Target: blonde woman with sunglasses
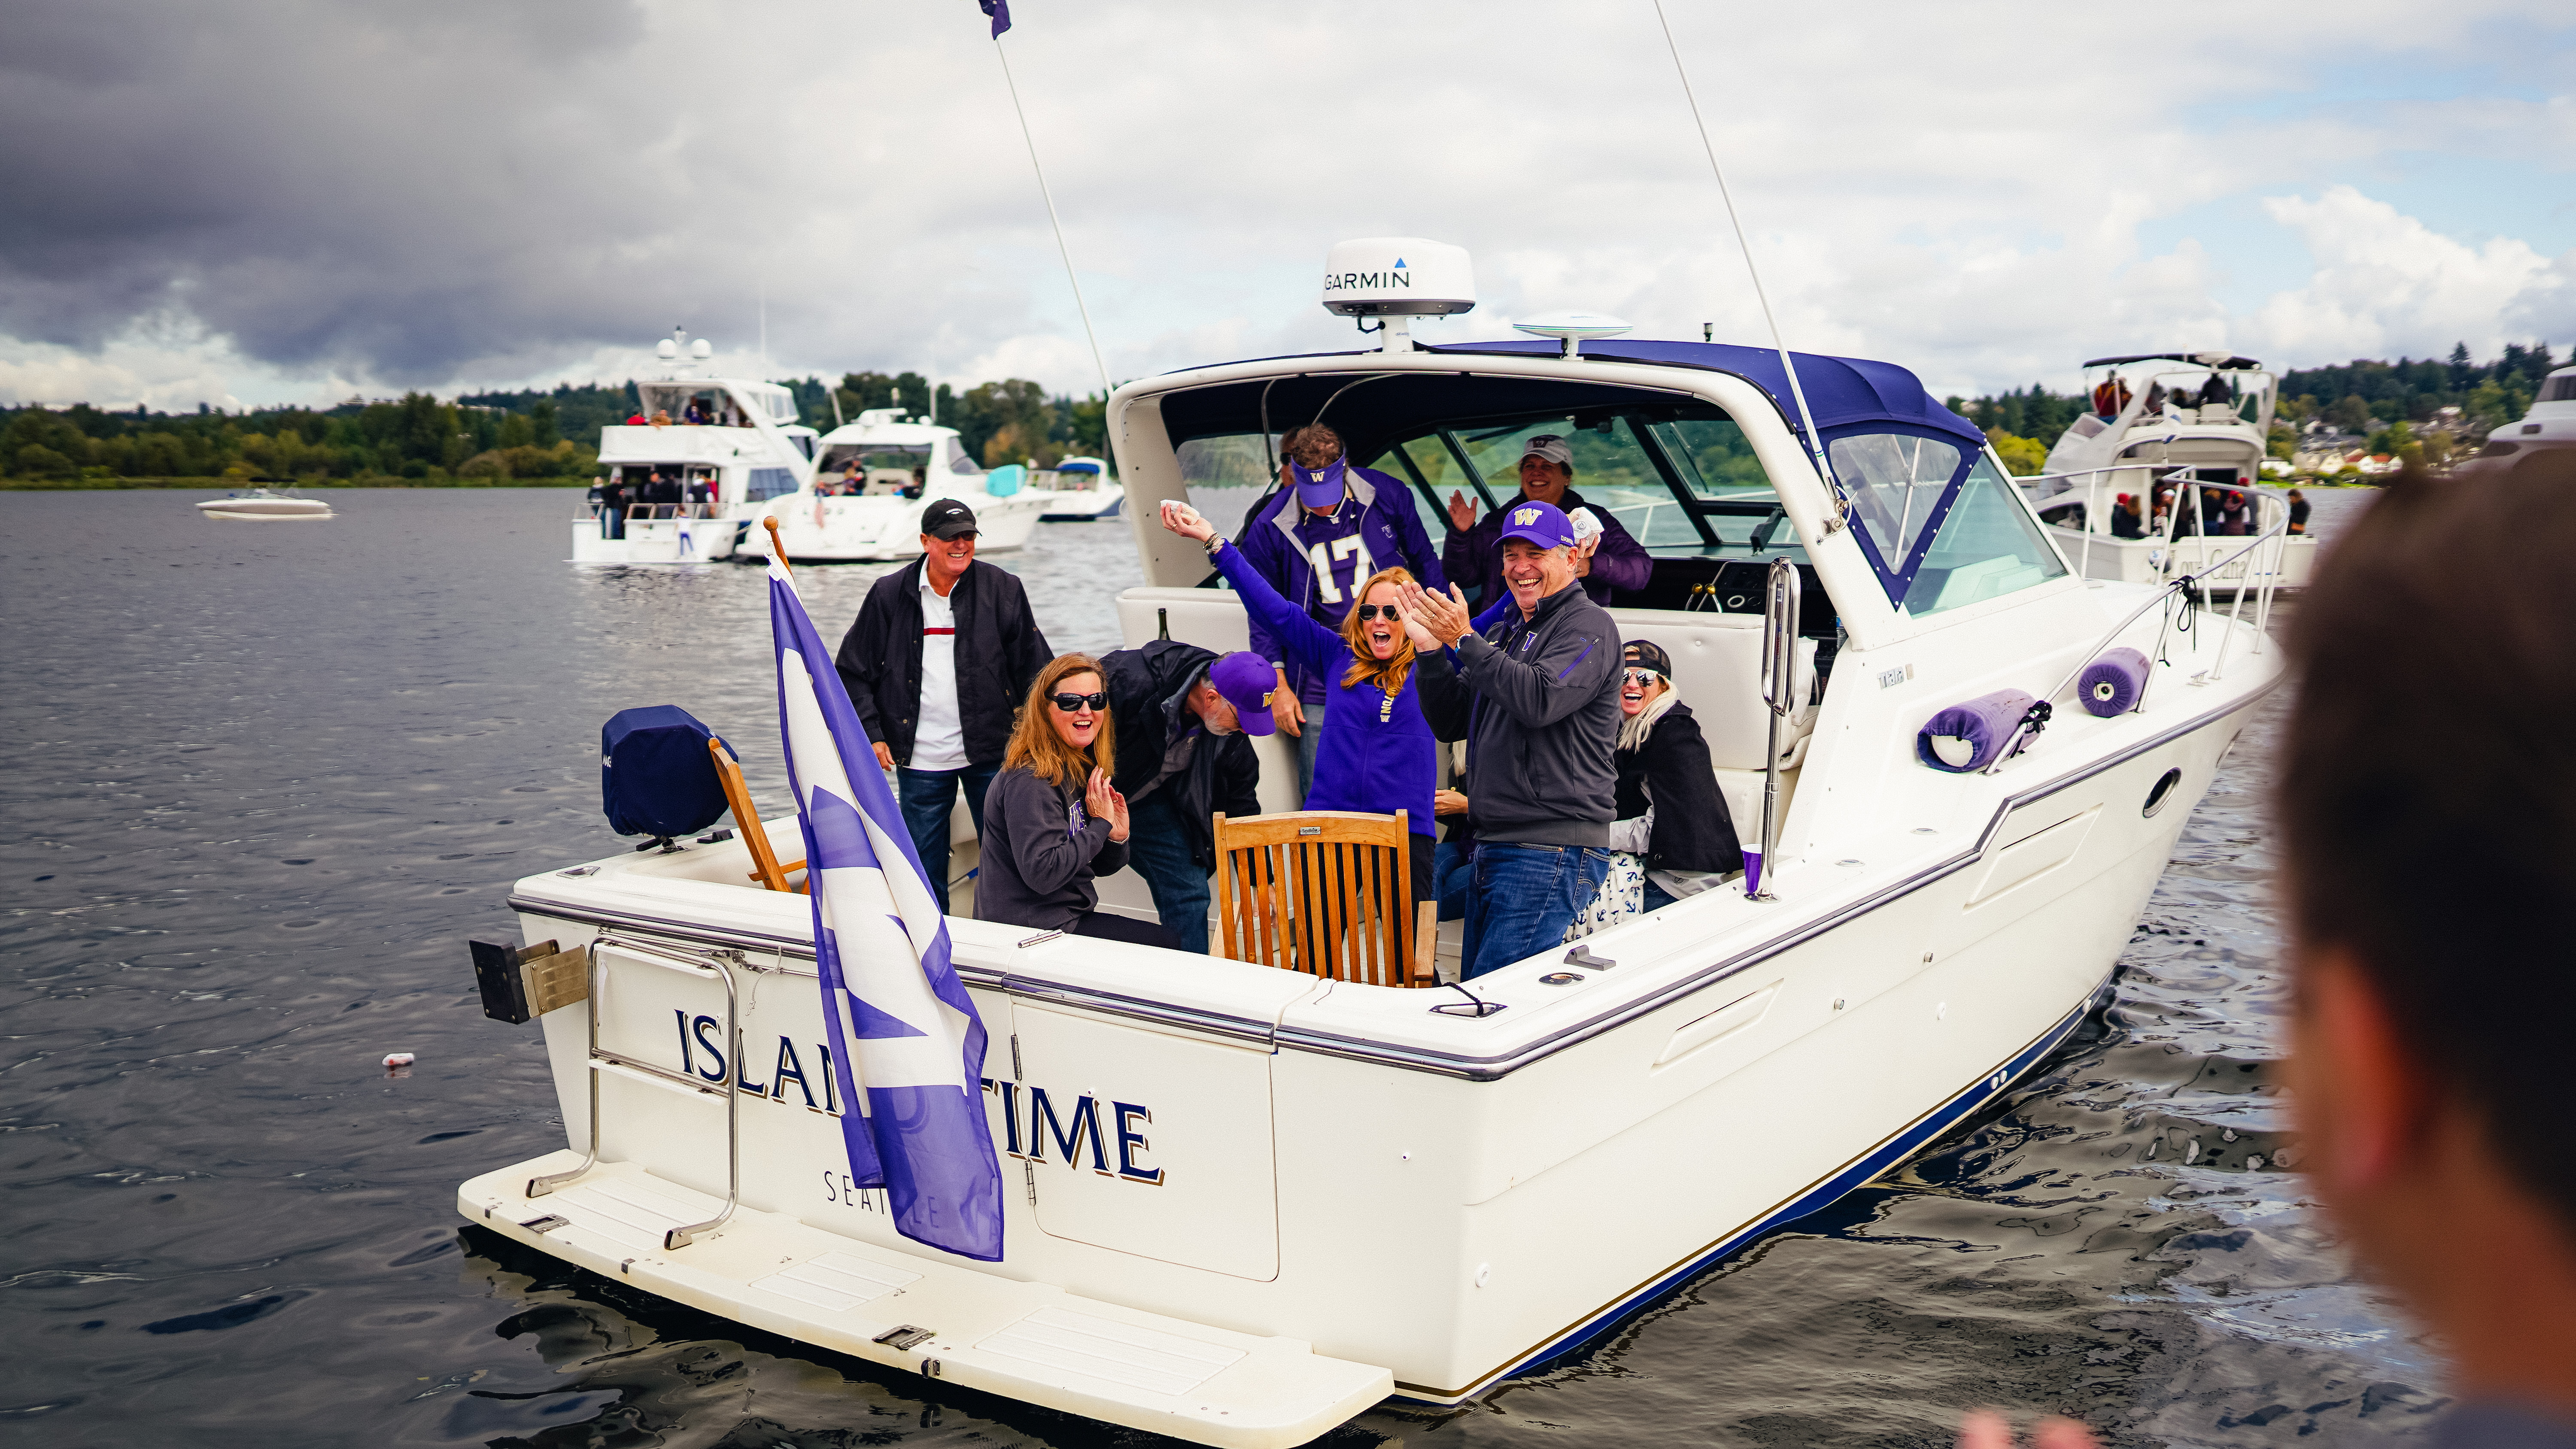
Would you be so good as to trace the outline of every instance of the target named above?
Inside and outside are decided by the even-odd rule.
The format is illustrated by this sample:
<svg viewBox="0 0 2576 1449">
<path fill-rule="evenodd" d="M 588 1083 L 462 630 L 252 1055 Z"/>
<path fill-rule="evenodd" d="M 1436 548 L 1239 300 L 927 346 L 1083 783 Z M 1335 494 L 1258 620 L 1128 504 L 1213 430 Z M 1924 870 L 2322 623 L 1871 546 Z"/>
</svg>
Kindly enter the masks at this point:
<svg viewBox="0 0 2576 1449">
<path fill-rule="evenodd" d="M 1108 766 L 1116 754 L 1106 683 L 1099 662 L 1087 654 L 1060 655 L 1039 671 L 1017 721 L 1000 772 L 988 788 L 974 902 L 977 919 L 1174 949 L 1178 941 L 1162 926 L 1098 911 L 1096 880 L 1126 866 L 1130 825 L 1127 802 L 1111 782 Z"/>
</svg>

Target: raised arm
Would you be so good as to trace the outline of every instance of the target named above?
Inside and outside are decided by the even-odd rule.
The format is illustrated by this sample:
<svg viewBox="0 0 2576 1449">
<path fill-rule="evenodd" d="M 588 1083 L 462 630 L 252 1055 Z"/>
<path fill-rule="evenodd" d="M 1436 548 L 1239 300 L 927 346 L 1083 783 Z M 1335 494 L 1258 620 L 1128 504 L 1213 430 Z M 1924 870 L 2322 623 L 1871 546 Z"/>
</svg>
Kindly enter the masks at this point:
<svg viewBox="0 0 2576 1449">
<path fill-rule="evenodd" d="M 1592 511 L 1602 524 L 1602 532 L 1590 562 L 1590 578 L 1607 583 L 1614 590 L 1632 591 L 1645 589 L 1652 578 L 1652 559 L 1643 547 L 1608 510 L 1595 506 Z"/>
</svg>

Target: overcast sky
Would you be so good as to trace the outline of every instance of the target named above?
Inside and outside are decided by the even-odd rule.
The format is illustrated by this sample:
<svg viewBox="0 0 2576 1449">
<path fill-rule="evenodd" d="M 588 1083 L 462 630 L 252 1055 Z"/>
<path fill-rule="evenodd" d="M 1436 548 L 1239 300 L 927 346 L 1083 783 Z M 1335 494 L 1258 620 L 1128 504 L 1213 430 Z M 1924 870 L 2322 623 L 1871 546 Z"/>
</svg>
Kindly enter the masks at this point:
<svg viewBox="0 0 2576 1449">
<path fill-rule="evenodd" d="M 755 371 L 764 290 L 770 376 L 911 368 L 957 383 L 1018 374 L 1067 391 L 1098 386 L 992 45 L 972 0 L 395 2 L 380 0 L 37 0 L 14 10 L 0 84 L 0 401 L 243 405 L 632 375 L 675 323 L 716 342 L 729 370 Z M 1666 5 L 1791 346 L 1901 362 L 1941 393 L 2073 380 L 2079 361 L 2108 351 L 2225 346 L 2286 366 L 2576 337 L 2576 6 L 2483 0 L 2252 5 Z M 1615 312 L 1649 336 L 1768 340 L 1649 1 L 1017 0 L 1007 48 L 1114 376 L 1354 341 L 1316 302 L 1323 253 L 1340 237 L 1428 235 L 1471 250 L 1483 299 L 1475 313 L 1418 329 L 1428 341 L 1507 335 L 1510 319 L 1564 306 Z"/>
</svg>

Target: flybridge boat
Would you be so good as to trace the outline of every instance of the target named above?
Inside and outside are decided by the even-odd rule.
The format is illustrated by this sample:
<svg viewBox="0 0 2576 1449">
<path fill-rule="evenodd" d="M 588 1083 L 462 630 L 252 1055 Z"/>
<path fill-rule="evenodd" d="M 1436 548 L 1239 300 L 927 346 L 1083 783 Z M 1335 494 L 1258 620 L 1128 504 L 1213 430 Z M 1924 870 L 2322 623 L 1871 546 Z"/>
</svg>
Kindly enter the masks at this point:
<svg viewBox="0 0 2576 1449">
<path fill-rule="evenodd" d="M 682 366 L 684 332 L 658 344 L 658 357 L 674 366 L 665 379 L 637 382 L 640 421 L 602 427 L 599 450 L 605 485 L 572 523 L 574 562 L 642 564 L 699 563 L 731 559 L 770 501 L 792 493 L 809 479 L 814 465 L 816 431 L 800 424 L 793 394 L 782 385 L 747 379 L 694 377 L 694 369 Z M 685 344 L 689 361 L 706 362 L 713 350 L 704 338 Z"/>
<path fill-rule="evenodd" d="M 2024 483 L 2079 573 L 2088 578 L 2140 583 L 2194 574 L 2202 587 L 2231 595 L 2256 587 L 2299 588 L 2309 582 L 2317 541 L 2270 527 L 2287 514 L 2287 499 L 2257 488 L 2276 404 L 2276 380 L 2253 359 L 2216 351 L 2104 357 L 2084 363 L 2090 411 L 2078 416 L 2050 450 L 2041 475 Z M 2223 535 L 2209 521 L 2221 513 L 2227 493 L 2242 493 L 2251 507 L 2248 536 Z M 2117 514 L 2122 493 L 2142 501 L 2135 536 L 2124 536 Z M 2156 527 L 2157 503 L 2169 489 L 2173 496 L 2162 528 Z M 2252 534 L 2276 534 L 2257 549 L 2240 546 Z"/>
<path fill-rule="evenodd" d="M 2576 366 L 2553 370 L 2543 380 L 2535 400 L 2524 417 L 2514 423 L 2493 429 L 2477 457 L 2481 459 L 2512 460 L 2535 452 L 2576 449 Z M 2514 467 L 2514 462 L 2480 462 L 2475 471 L 2492 472 Z"/>
<path fill-rule="evenodd" d="M 919 555 L 922 511 L 941 498 L 959 498 L 975 512 L 981 552 L 1021 548 L 1058 494 L 1026 487 L 1027 469 L 1015 464 L 987 472 L 966 453 L 956 429 L 905 419 L 899 409 L 872 409 L 822 437 L 816 468 L 802 489 L 773 500 L 762 513 L 778 520 L 780 537 L 791 561 L 891 561 Z M 756 529 L 740 545 L 747 556 L 768 557 L 770 545 L 765 529 Z"/>
<path fill-rule="evenodd" d="M 1892 364 L 1800 354 L 1793 377 L 1767 348 L 1608 338 L 1413 346 L 1401 305 L 1472 306 L 1463 252 L 1402 238 L 1421 295 L 1329 293 L 1342 308 L 1382 303 L 1381 348 L 1210 365 L 1129 382 L 1110 397 L 1107 421 L 1147 582 L 1118 600 L 1125 638 L 1244 648 L 1246 619 L 1197 546 L 1154 525 L 1212 451 L 1261 456 L 1280 425 L 1327 420 L 1360 462 L 1401 479 L 1435 531 L 1451 490 L 1508 502 L 1521 442 L 1541 432 L 1572 438 L 1578 490 L 1640 522 L 1652 579 L 1610 610 L 1621 633 L 1667 649 L 1739 828 L 1769 843 L 1758 895 L 1730 882 L 1455 987 L 1390 987 L 951 917 L 953 960 L 991 1041 L 981 1093 L 1007 1186 L 1002 1260 L 956 1258 L 898 1235 L 881 1192 L 853 1187 L 837 1122 L 808 901 L 758 884 L 746 835 L 612 855 L 518 881 L 519 940 L 477 947 L 495 1015 L 542 1022 L 568 1143 L 460 1187 L 468 1219 L 613 1280 L 873 1364 L 1211 1445 L 1297 1445 L 1388 1397 L 1451 1405 L 1579 1350 L 1725 1256 L 1896 1166 L 2036 1072 L 2092 1009 L 2193 805 L 2281 667 L 2256 624 L 2177 607 L 2178 584 L 2082 579 L 1973 429 Z M 1280 738 L 1260 740 L 1264 807 L 1293 808 L 1294 760 Z M 802 857 L 798 824 L 777 820 L 759 842 L 780 861 Z"/>
<path fill-rule="evenodd" d="M 1056 493 L 1041 521 L 1058 522 L 1086 522 L 1119 516 L 1125 495 L 1105 460 L 1089 457 L 1067 457 L 1053 469 L 1034 476 L 1039 486 Z"/>
</svg>

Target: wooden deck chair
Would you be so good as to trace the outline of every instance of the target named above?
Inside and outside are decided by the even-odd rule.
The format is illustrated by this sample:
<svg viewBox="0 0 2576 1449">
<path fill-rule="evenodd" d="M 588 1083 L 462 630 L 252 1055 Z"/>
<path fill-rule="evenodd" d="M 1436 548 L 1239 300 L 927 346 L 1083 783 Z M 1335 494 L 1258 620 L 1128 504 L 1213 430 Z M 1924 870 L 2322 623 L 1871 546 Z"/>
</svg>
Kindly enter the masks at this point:
<svg viewBox="0 0 2576 1449">
<path fill-rule="evenodd" d="M 1237 821 L 1214 815 L 1219 903 L 1219 956 L 1306 972 L 1330 979 L 1400 987 L 1436 986 L 1433 962 L 1436 903 L 1412 901 L 1407 816 L 1320 811 L 1275 814 Z"/>
<path fill-rule="evenodd" d="M 802 893 L 806 886 L 789 884 L 787 874 L 805 867 L 802 859 L 782 865 L 776 858 L 759 815 L 749 795 L 740 768 L 719 737 L 709 737 L 709 749 L 738 832 L 749 850 L 756 868 L 747 877 L 771 890 Z"/>
</svg>

